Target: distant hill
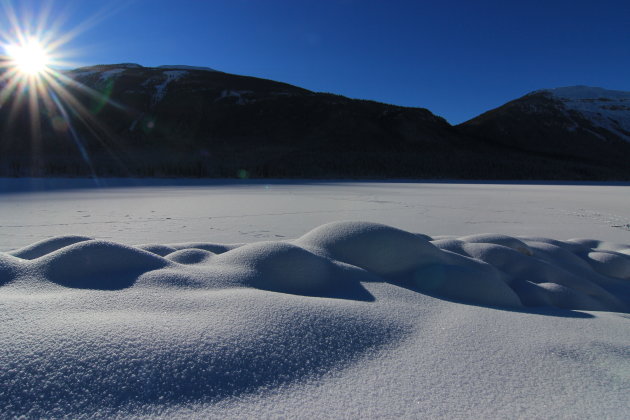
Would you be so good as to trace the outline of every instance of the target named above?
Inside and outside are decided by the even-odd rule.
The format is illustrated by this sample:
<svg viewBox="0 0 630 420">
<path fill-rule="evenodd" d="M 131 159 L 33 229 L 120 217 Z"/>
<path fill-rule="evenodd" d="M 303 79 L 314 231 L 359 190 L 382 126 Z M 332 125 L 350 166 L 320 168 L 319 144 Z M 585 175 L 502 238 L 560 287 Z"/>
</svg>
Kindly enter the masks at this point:
<svg viewBox="0 0 630 420">
<path fill-rule="evenodd" d="M 615 91 L 583 86 L 575 86 L 536 91 L 483 114 L 458 126 L 463 133 L 481 141 L 487 141 L 499 147 L 507 147 L 534 156 L 546 157 L 562 161 L 565 165 L 574 166 L 578 178 L 627 178 L 630 171 L 630 92 Z"/>
<path fill-rule="evenodd" d="M 131 63 L 114 65 L 100 65 L 67 71 L 54 95 L 40 95 L 37 101 L 39 112 L 33 113 L 28 93 L 18 95 L 0 82 L 5 97 L 0 103 L 0 176 L 140 176 L 346 178 L 571 179 L 630 179 L 630 169 L 618 163 L 629 156 L 626 142 L 618 138 L 609 140 L 598 127 L 596 141 L 585 141 L 584 146 L 604 150 L 598 154 L 585 150 L 575 155 L 568 146 L 564 151 L 537 137 L 525 148 L 525 137 L 547 135 L 543 128 L 537 131 L 530 126 L 538 117 L 531 117 L 527 107 L 515 108 L 506 115 L 521 112 L 530 122 L 518 128 L 513 117 L 506 119 L 500 108 L 456 128 L 423 108 L 409 108 L 315 92 L 280 82 L 225 73 L 208 68 L 174 65 L 149 68 Z M 547 104 L 549 124 L 566 124 L 558 121 L 564 115 L 553 98 L 546 93 L 535 93 L 538 102 Z M 579 132 L 586 122 L 575 117 Z M 615 153 L 609 152 L 608 143 L 614 144 Z"/>
</svg>

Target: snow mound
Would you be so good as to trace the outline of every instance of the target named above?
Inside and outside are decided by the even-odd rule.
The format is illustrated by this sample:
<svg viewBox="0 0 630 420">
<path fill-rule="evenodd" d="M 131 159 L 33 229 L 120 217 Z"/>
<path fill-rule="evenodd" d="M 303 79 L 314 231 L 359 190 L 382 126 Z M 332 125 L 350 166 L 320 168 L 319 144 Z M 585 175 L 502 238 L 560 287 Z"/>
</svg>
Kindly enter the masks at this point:
<svg viewBox="0 0 630 420">
<path fill-rule="evenodd" d="M 7 254 L 0 253 L 0 286 L 6 283 L 8 283 L 15 279 L 21 267 L 21 260 L 17 258 Z"/>
<path fill-rule="evenodd" d="M 443 264 L 433 264 L 422 267 L 414 271 L 411 280 L 404 285 L 419 292 L 456 301 L 473 303 L 480 305 L 510 307 L 515 308 L 524 306 L 519 296 L 506 282 L 505 276 L 493 267 L 465 257 L 451 255 L 451 263 Z"/>
<path fill-rule="evenodd" d="M 170 246 L 157 244 L 144 244 L 136 246 L 140 249 L 156 254 L 160 256 L 165 256 L 172 253 L 176 252 L 178 250 L 175 248 Z"/>
<path fill-rule="evenodd" d="M 623 418 L 627 401 L 627 340 L 624 328 L 628 315 L 611 313 L 589 314 L 572 309 L 630 312 L 630 246 L 588 239 L 562 240 L 487 234 L 458 237 L 431 237 L 380 224 L 364 222 L 333 222 L 319 227 L 294 240 L 245 244 L 187 243 L 127 245 L 79 236 L 55 237 L 0 256 L 0 418 L 219 418 L 284 417 L 288 412 L 304 414 L 303 407 L 310 404 L 307 418 L 342 417 L 350 411 L 358 417 L 375 417 L 430 418 L 469 416 L 469 408 L 475 401 L 489 409 L 478 418 L 510 417 L 516 403 L 528 408 L 528 414 L 549 414 L 546 406 L 537 411 L 537 402 L 561 387 L 577 386 L 575 400 L 594 417 Z M 485 393 L 492 399 L 507 395 L 506 403 L 489 405 L 478 398 Z M 459 392 L 456 409 L 448 397 Z M 574 406 L 564 401 L 559 410 Z M 330 400 L 340 405 L 329 410 Z"/>
<path fill-rule="evenodd" d="M 469 243 L 480 243 L 500 245 L 513 249 L 525 255 L 529 256 L 533 255 L 533 251 L 523 242 L 515 238 L 506 235 L 490 234 L 480 234 L 476 235 L 472 235 L 459 238 L 463 241 Z"/>
<path fill-rule="evenodd" d="M 226 265 L 246 269 L 252 274 L 243 276 L 242 283 L 263 289 L 305 295 L 311 295 L 325 293 L 335 287 L 335 283 L 340 281 L 335 264 L 329 259 L 314 254 L 298 246 L 281 242 L 261 242 L 241 247 L 233 251 L 222 254 L 215 260 L 217 264 Z"/>
<path fill-rule="evenodd" d="M 589 252 L 587 256 L 591 265 L 595 271 L 601 274 L 616 278 L 620 278 L 630 280 L 630 259 L 628 255 L 619 253 L 612 251 L 600 252 L 602 251 L 595 251 L 593 252 Z"/>
<path fill-rule="evenodd" d="M 173 252 L 166 255 L 166 259 L 183 264 L 199 264 L 205 262 L 211 258 L 214 254 L 208 251 L 192 248 L 194 249 L 185 249 Z"/>
<path fill-rule="evenodd" d="M 443 254 L 427 240 L 417 235 L 391 227 L 374 223 L 360 222 L 333 222 L 317 228 L 298 239 L 297 244 L 314 249 L 339 261 L 360 267 L 381 276 L 388 277 L 409 273 L 420 266 L 436 262 L 442 262 Z"/>
<path fill-rule="evenodd" d="M 7 296 L 3 301 L 3 309 L 30 319 L 18 334 L 14 329 L 21 324 L 19 319 L 3 316 L 3 326 L 0 330 L 0 388 L 0 418 L 118 418 L 137 417 L 139 409 L 151 411 L 152 407 L 166 407 L 195 402 L 214 403 L 254 393 L 259 390 L 280 389 L 300 380 L 341 369 L 400 340 L 405 335 L 404 324 L 390 317 L 378 317 L 364 309 L 351 304 L 340 306 L 310 301 L 287 301 L 269 293 L 234 292 L 221 294 L 194 296 L 169 290 L 167 295 L 145 289 L 140 291 L 109 292 L 93 295 L 78 292 L 49 295 L 44 309 L 37 297 L 29 300 Z"/>
<path fill-rule="evenodd" d="M 512 307 L 549 306 L 572 309 L 629 312 L 630 305 L 630 245 L 612 244 L 613 250 L 604 249 L 606 244 L 595 240 L 561 241 L 543 238 L 519 238 L 495 234 L 476 235 L 430 241 L 428 236 L 409 232 L 381 224 L 362 222 L 334 222 L 316 228 L 296 240 L 229 245 L 202 243 L 130 246 L 78 236 L 67 236 L 52 238 L 0 256 L 0 284 L 8 284 L 19 278 L 22 284 L 36 278 L 39 284 L 50 283 L 68 288 L 111 290 L 162 285 L 211 289 L 234 288 L 251 288 L 297 295 L 329 297 L 368 301 L 374 299 L 363 285 L 369 283 L 390 283 L 434 296 L 480 305 Z"/>
<path fill-rule="evenodd" d="M 19 258 L 31 260 L 45 255 L 78 242 L 85 241 L 92 239 L 88 237 L 75 235 L 68 235 L 64 236 L 60 236 L 40 241 L 28 246 L 9 253 L 9 254 Z"/>
<path fill-rule="evenodd" d="M 76 288 L 109 290 L 127 287 L 133 283 L 139 274 L 159 268 L 165 267 L 168 263 L 161 257 L 143 250 L 112 242 L 92 240 L 80 242 L 61 248 L 51 253 L 34 260 L 33 265 L 36 271 L 41 272 L 47 280 L 68 287 Z"/>
</svg>

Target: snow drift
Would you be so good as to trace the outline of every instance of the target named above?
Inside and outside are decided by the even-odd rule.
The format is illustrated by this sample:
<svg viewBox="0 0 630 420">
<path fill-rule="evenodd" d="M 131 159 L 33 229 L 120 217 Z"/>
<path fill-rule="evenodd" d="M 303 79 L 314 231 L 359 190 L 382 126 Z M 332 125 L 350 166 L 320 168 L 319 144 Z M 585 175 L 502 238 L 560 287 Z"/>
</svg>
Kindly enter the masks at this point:
<svg viewBox="0 0 630 420">
<path fill-rule="evenodd" d="M 476 398 L 475 384 L 484 387 L 498 385 L 494 372 L 502 379 L 519 367 L 539 363 L 530 375 L 540 375 L 552 368 L 562 373 L 567 361 L 555 365 L 539 354 L 540 347 L 551 354 L 572 354 L 572 340 L 549 347 L 546 336 L 567 333 L 549 323 L 520 322 L 515 316 L 550 314 L 579 322 L 591 315 L 573 310 L 630 312 L 630 246 L 591 240 L 561 240 L 491 234 L 433 238 L 370 222 L 334 222 L 319 227 L 294 240 L 245 244 L 194 243 L 127 245 L 80 236 L 55 237 L 8 253 L 0 253 L 0 304 L 2 308 L 0 339 L 0 416 L 95 418 L 123 416 L 198 416 L 239 417 L 255 415 L 255 411 L 217 412 L 223 401 L 255 401 L 263 406 L 291 387 L 325 377 L 332 391 L 342 372 L 362 362 L 370 379 L 341 379 L 342 389 L 372 385 L 402 393 L 394 398 L 388 394 L 375 400 L 397 405 L 383 408 L 392 416 L 400 407 L 413 408 L 408 417 L 419 413 L 462 418 L 467 411 L 429 411 L 455 406 L 434 400 L 427 407 L 400 402 L 424 390 L 438 396 L 462 388 L 461 402 L 468 407 Z M 585 343 L 601 366 L 622 364 L 624 350 L 602 340 Z M 602 401 L 598 388 L 583 397 L 585 407 L 600 413 L 621 413 L 624 399 L 611 398 L 607 411 L 593 402 Z M 471 315 L 454 308 L 471 308 L 508 314 L 497 318 L 479 312 L 487 327 L 479 332 L 464 328 Z M 593 384 L 623 393 L 624 373 L 618 370 Z M 546 383 L 515 373 L 521 387 L 546 390 Z M 456 378 L 445 384 L 416 388 L 423 371 L 427 371 L 423 381 Z M 369 405 L 371 397 L 359 393 L 351 397 L 355 408 Z M 519 363 L 500 361 L 506 351 L 518 353 Z M 407 379 L 406 357 L 419 370 Z M 456 348 L 443 340 L 457 332 Z M 462 363 L 479 377 L 466 379 Z M 327 412 L 318 402 L 311 416 Z M 282 407 L 289 407 L 293 393 L 286 394 Z M 457 354 L 477 345 L 485 350 Z M 320 399 L 337 403 L 337 397 L 325 395 Z M 523 342 L 524 337 L 535 332 L 536 340 Z M 448 369 L 460 369 L 461 381 Z M 507 403 L 484 413 L 493 415 Z M 603 333 L 593 326 L 590 337 Z M 592 363 L 579 364 L 578 374 Z M 455 304 L 447 301 L 466 302 L 477 306 Z M 339 416 L 342 411 L 329 411 L 331 417 Z M 507 393 L 510 399 L 518 398 L 518 393 Z"/>
<path fill-rule="evenodd" d="M 454 238 L 432 238 L 379 224 L 363 222 L 337 222 L 324 225 L 295 240 L 231 245 L 204 243 L 129 246 L 80 236 L 55 237 L 0 256 L 1 284 L 34 284 L 83 289 L 113 290 L 133 287 L 180 286 L 209 289 L 246 287 L 307 296 L 338 297 L 361 300 L 370 299 L 361 282 L 385 282 L 445 298 L 475 304 L 518 308 L 526 306 L 551 306 L 566 309 L 630 312 L 630 246 L 603 243 L 595 240 L 558 240 L 543 238 L 520 238 L 494 234 L 485 234 Z"/>
</svg>

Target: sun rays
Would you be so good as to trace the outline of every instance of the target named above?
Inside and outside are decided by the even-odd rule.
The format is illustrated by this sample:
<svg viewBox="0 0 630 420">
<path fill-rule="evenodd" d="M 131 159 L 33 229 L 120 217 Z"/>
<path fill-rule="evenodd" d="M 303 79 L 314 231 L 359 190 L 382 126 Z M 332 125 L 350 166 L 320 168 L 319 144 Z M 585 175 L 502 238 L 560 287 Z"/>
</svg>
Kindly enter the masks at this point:
<svg viewBox="0 0 630 420">
<path fill-rule="evenodd" d="M 9 57 L 9 66 L 14 67 L 18 73 L 30 76 L 36 76 L 48 71 L 51 60 L 47 51 L 37 39 L 32 38 L 22 45 L 9 45 L 5 47 Z"/>
<path fill-rule="evenodd" d="M 17 10 L 8 2 L 3 2 L 0 11 L 4 12 L 5 25 L 0 30 L 0 108 L 6 107 L 10 110 L 7 124 L 16 126 L 18 121 L 28 119 L 28 128 L 20 132 L 18 136 L 0 138 L 0 146 L 9 148 L 17 142 L 30 142 L 31 158 L 35 160 L 42 150 L 48 129 L 64 136 L 75 147 L 95 177 L 90 157 L 89 148 L 80 133 L 88 133 L 92 142 L 96 141 L 111 153 L 110 144 L 116 139 L 109 129 L 79 96 L 109 104 L 124 110 L 122 106 L 111 101 L 107 95 L 84 85 L 73 79 L 64 68 L 77 67 L 77 63 L 69 60 L 71 53 L 70 43 L 78 35 L 112 12 L 107 10 L 84 21 L 76 28 L 64 28 L 65 15 L 53 17 L 51 13 L 51 3 L 38 8 Z"/>
</svg>

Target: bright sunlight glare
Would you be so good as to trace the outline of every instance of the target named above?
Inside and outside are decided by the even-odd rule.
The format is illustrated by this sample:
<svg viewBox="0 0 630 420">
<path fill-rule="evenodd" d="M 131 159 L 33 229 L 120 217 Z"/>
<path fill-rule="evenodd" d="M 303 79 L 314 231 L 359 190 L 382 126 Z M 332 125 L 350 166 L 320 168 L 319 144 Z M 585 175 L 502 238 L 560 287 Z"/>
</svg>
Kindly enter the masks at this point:
<svg viewBox="0 0 630 420">
<path fill-rule="evenodd" d="M 10 58 L 12 64 L 16 69 L 17 71 L 26 75 L 36 76 L 46 71 L 50 62 L 49 56 L 45 48 L 35 39 L 29 39 L 26 43 L 22 44 L 9 45 L 6 47 L 6 51 Z"/>
</svg>

